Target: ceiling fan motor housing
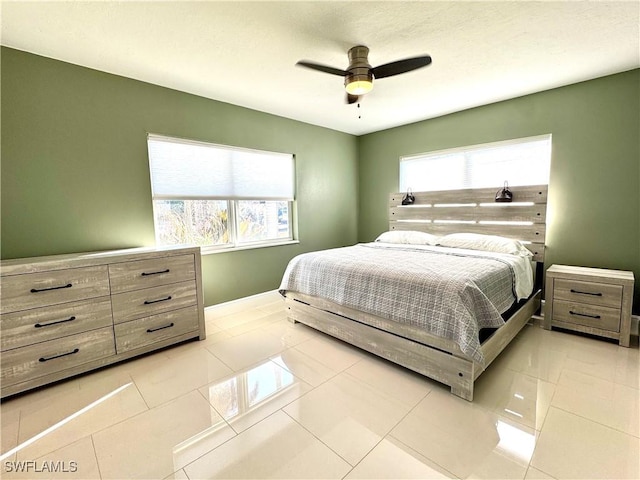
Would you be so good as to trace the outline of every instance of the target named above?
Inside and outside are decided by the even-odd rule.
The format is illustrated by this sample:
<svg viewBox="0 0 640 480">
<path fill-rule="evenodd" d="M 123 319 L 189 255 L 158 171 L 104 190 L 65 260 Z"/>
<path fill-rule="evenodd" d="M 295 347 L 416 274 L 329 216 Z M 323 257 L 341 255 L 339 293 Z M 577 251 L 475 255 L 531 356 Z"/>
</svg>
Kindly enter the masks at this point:
<svg viewBox="0 0 640 480">
<path fill-rule="evenodd" d="M 368 61 L 369 48 L 365 46 L 355 46 L 348 51 L 349 65 L 347 72 L 350 72 L 345 78 L 345 87 L 348 92 L 356 95 L 365 93 L 371 89 L 373 79 L 372 68 Z M 366 91 L 358 91 L 357 88 L 366 88 Z"/>
</svg>

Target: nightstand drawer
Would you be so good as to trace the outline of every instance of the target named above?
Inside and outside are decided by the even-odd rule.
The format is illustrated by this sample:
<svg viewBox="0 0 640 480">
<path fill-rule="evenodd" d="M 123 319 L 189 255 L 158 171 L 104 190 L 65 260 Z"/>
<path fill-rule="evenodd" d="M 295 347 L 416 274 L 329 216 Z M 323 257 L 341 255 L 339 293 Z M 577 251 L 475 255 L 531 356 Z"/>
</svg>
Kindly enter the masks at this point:
<svg viewBox="0 0 640 480">
<path fill-rule="evenodd" d="M 194 255 L 179 255 L 109 265 L 109 274 L 112 294 L 191 280 L 195 278 Z"/>
<path fill-rule="evenodd" d="M 196 287 L 194 280 L 185 282 L 161 286 L 113 295 L 112 299 L 113 319 L 115 324 L 153 315 L 159 313 L 178 309 L 197 304 Z"/>
<path fill-rule="evenodd" d="M 0 327 L 1 333 L 0 340 L 1 350 L 7 350 L 101 328 L 102 327 L 112 327 L 111 303 L 110 296 L 44 307 L 7 314 L 3 314 L 0 318 Z"/>
<path fill-rule="evenodd" d="M 579 303 L 554 300 L 553 305 L 553 322 L 563 322 L 591 327 L 614 332 L 620 332 L 620 310 L 612 308 L 590 305 Z"/>
<path fill-rule="evenodd" d="M 87 332 L 11 350 L 2 353 L 1 378 L 3 388 L 10 385 L 45 376 L 99 359 L 115 355 L 115 349 L 112 326 Z"/>
<path fill-rule="evenodd" d="M 190 332 L 194 332 L 195 337 L 199 328 L 197 306 L 194 306 L 186 308 L 139 319 L 115 325 L 116 350 L 120 354 Z"/>
<path fill-rule="evenodd" d="M 108 296 L 110 292 L 108 275 L 106 266 L 97 266 L 99 267 L 74 268 L 37 273 L 33 273 L 2 277 L 2 293 L 1 313 L 7 313 L 11 312 L 103 296 Z"/>
<path fill-rule="evenodd" d="M 556 279 L 554 286 L 554 299 L 569 301 L 620 309 L 622 301 L 623 286 L 608 284 L 593 282 L 587 282 L 564 279 Z"/>
</svg>

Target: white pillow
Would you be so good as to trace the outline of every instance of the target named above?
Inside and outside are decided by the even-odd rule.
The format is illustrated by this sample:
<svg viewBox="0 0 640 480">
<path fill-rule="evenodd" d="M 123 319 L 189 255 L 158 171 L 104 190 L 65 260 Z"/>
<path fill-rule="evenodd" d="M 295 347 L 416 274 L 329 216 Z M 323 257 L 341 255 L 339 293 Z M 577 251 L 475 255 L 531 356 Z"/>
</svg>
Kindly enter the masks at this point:
<svg viewBox="0 0 640 480">
<path fill-rule="evenodd" d="M 439 237 L 425 232 L 415 231 L 388 231 L 381 234 L 375 241 L 379 242 L 401 244 L 426 245 L 436 245 Z"/>
<path fill-rule="evenodd" d="M 532 256 L 532 253 L 519 241 L 498 236 L 469 233 L 457 233 L 441 237 L 438 243 L 439 246 L 478 250 L 501 253 L 505 253 L 520 256 Z"/>
</svg>

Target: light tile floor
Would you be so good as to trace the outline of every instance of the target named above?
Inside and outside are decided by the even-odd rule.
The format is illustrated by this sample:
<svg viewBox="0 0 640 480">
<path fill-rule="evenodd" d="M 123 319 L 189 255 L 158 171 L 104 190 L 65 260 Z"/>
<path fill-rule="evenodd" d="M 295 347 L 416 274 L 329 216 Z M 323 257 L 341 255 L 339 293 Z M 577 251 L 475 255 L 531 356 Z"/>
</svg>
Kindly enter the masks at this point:
<svg viewBox="0 0 640 480">
<path fill-rule="evenodd" d="M 452 396 L 446 387 L 298 324 L 287 322 L 281 297 L 271 292 L 206 309 L 207 339 L 171 348 L 6 400 L 0 406 L 2 433 L 1 478 L 151 479 L 250 478 L 420 478 L 571 479 L 640 478 L 640 354 L 637 337 L 629 350 L 604 341 L 539 328 L 535 322 L 527 326 L 486 372 L 477 380 L 474 403 Z"/>
</svg>

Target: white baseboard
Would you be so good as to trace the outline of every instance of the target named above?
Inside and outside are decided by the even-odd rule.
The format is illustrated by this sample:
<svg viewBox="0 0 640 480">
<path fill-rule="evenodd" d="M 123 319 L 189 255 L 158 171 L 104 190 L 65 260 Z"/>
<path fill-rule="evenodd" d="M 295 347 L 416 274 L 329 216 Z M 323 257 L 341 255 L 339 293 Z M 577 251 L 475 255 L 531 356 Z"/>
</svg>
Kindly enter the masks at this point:
<svg viewBox="0 0 640 480">
<path fill-rule="evenodd" d="M 272 290 L 236 299 L 212 305 L 205 307 L 205 311 L 207 309 L 221 308 L 220 307 L 232 305 L 238 303 L 246 302 L 246 301 L 259 298 L 263 296 L 270 295 L 278 292 L 277 288 L 276 290 Z"/>
</svg>

